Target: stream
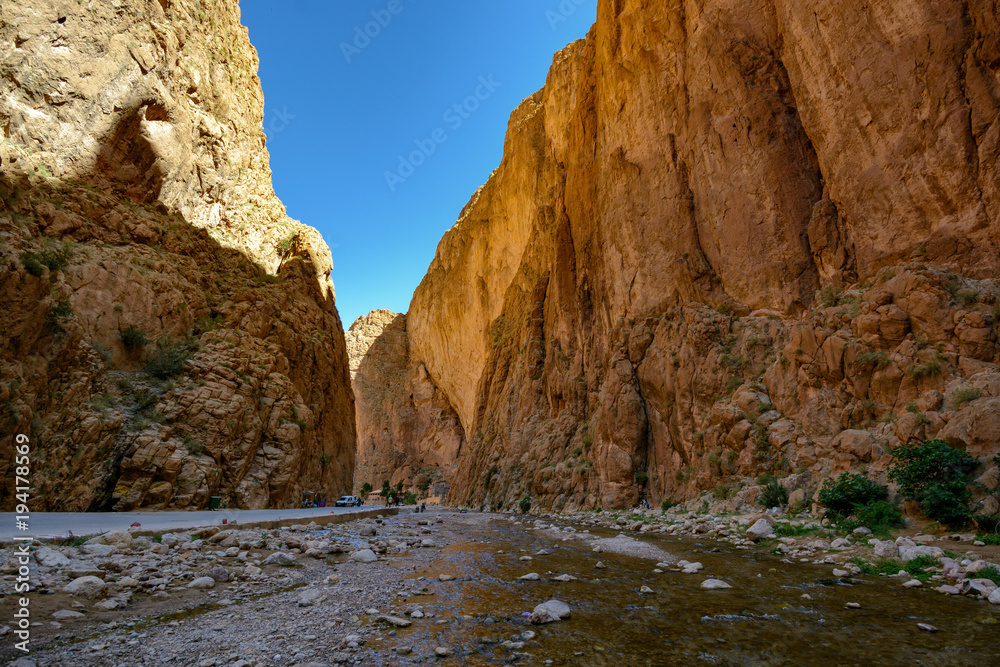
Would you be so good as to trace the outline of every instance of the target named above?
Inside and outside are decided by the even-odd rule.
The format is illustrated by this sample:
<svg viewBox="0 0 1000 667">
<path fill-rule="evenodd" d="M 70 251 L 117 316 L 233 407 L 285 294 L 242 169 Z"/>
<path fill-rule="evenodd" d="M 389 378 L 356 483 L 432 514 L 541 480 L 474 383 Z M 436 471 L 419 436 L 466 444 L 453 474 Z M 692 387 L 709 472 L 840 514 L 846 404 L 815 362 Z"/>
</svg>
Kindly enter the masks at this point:
<svg viewBox="0 0 1000 667">
<path fill-rule="evenodd" d="M 464 533 L 462 543 L 447 547 L 431 565 L 411 575 L 435 580 L 441 573 L 457 577 L 450 585 L 435 586 L 436 595 L 407 598 L 441 619 L 455 619 L 435 626 L 434 633 L 401 628 L 394 644 L 414 646 L 414 655 L 433 654 L 435 646 L 447 645 L 456 650 L 450 664 L 493 665 L 511 662 L 511 650 L 498 644 L 530 629 L 537 634 L 520 652 L 522 665 L 622 666 L 709 665 L 1000 665 L 1000 608 L 973 599 L 945 596 L 927 589 L 903 589 L 897 580 L 877 577 L 834 578 L 830 567 L 802 563 L 788 564 L 762 550 L 740 550 L 720 542 L 642 534 L 640 541 L 664 549 L 676 560 L 699 561 L 705 568 L 696 575 L 667 570 L 655 574 L 656 561 L 611 553 L 593 553 L 591 541 L 569 534 L 568 539 L 502 519 Z M 552 597 L 570 604 L 572 618 L 544 626 L 529 626 L 522 615 Z M 707 578 L 721 579 L 733 587 L 725 590 L 704 590 L 699 585 Z M 532 571 L 541 575 L 541 581 L 521 581 L 516 578 Z M 555 583 L 550 577 L 566 573 L 579 580 Z M 590 535 L 610 539 L 618 532 L 593 530 Z M 931 633 L 918 629 L 918 622 L 935 626 L 939 632 Z M 641 586 L 649 586 L 655 593 L 639 594 Z M 599 559 L 607 568 L 594 568 Z"/>
</svg>

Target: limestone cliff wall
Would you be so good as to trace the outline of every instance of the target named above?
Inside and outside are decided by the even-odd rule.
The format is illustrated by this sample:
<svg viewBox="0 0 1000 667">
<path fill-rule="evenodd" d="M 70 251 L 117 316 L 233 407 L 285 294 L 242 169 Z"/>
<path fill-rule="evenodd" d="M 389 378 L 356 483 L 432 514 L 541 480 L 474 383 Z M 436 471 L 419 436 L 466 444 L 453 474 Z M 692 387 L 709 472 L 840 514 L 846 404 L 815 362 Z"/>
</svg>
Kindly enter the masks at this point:
<svg viewBox="0 0 1000 667">
<path fill-rule="evenodd" d="M 334 300 L 330 251 L 316 231 L 288 218 L 272 189 L 262 126 L 263 100 L 254 52 L 235 0 L 208 3 L 191 0 L 95 0 L 87 3 L 6 1 L 0 9 L 0 132 L 0 311 L 9 325 L 0 345 L 0 442 L 8 453 L 14 432 L 32 436 L 36 508 L 62 510 L 203 507 L 214 494 L 235 507 L 270 507 L 299 504 L 302 491 L 349 492 L 354 468 L 355 426 L 345 340 Z M 10 457 L 0 451 L 0 475 L 11 476 Z M 11 484 L 5 484 L 0 503 L 9 508 Z"/>
<path fill-rule="evenodd" d="M 983 455 L 996 450 L 997 349 L 1000 212 L 997 195 L 1000 124 L 1000 47 L 996 3 L 991 0 L 865 4 L 842 0 L 818 7 L 791 1 L 645 3 L 638 0 L 601 0 L 591 34 L 556 55 L 545 86 L 512 113 L 502 163 L 445 235 L 407 313 L 410 362 L 420 365 L 458 413 L 465 435 L 450 498 L 453 503 L 508 504 L 527 494 L 553 507 L 630 505 L 640 497 L 679 499 L 764 472 L 780 473 L 789 487 L 814 490 L 821 478 L 847 468 L 886 469 L 889 448 L 907 438 L 940 435 Z"/>
</svg>

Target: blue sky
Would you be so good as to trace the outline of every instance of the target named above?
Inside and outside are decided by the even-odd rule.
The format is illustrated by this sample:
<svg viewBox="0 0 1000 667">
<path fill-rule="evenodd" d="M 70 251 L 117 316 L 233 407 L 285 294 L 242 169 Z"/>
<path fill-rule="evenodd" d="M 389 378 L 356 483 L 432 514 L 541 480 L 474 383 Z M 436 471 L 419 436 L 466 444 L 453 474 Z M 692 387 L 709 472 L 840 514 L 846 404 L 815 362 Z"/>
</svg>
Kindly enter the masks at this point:
<svg viewBox="0 0 1000 667">
<path fill-rule="evenodd" d="M 462 207 L 500 162 L 507 120 L 513 108 L 543 85 L 554 53 L 587 33 L 595 19 L 597 0 L 508 0 L 492 2 L 461 0 L 242 0 L 242 19 L 261 58 L 260 74 L 265 95 L 265 122 L 275 190 L 292 217 L 319 229 L 333 251 L 337 304 L 346 329 L 359 316 L 379 307 L 406 312 L 414 289 L 425 274 L 441 236 L 453 225 Z"/>
</svg>

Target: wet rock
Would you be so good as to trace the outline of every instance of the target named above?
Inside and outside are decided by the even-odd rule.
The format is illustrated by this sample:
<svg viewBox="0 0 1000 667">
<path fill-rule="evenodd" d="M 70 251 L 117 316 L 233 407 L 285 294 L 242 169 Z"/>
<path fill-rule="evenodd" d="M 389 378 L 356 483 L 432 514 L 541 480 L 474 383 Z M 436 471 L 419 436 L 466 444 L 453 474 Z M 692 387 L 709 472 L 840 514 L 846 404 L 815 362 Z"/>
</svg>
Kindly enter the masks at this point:
<svg viewBox="0 0 1000 667">
<path fill-rule="evenodd" d="M 553 599 L 536 606 L 529 618 L 529 622 L 536 625 L 556 622 L 570 617 L 571 611 L 567 604 L 558 600 Z"/>
<path fill-rule="evenodd" d="M 519 580 L 528 581 L 536 581 L 540 580 L 540 576 L 536 573 L 532 572 L 522 576 L 518 577 Z"/>
<path fill-rule="evenodd" d="M 723 581 L 716 579 L 708 579 L 701 583 L 701 588 L 708 590 L 728 589 L 733 587 L 731 585 Z"/>
<path fill-rule="evenodd" d="M 563 574 L 555 577 L 552 577 L 551 581 L 562 582 L 569 582 L 577 580 L 577 578 L 567 574 Z"/>
<path fill-rule="evenodd" d="M 854 602 L 850 602 L 845 604 L 845 608 L 850 609 L 860 609 L 861 607 L 860 603 Z"/>
<path fill-rule="evenodd" d="M 918 623 L 917 626 L 920 630 L 931 633 L 935 633 L 939 630 L 934 626 L 929 624 L 923 623 Z"/>
<path fill-rule="evenodd" d="M 989 596 L 988 601 L 992 604 L 996 605 L 1000 605 L 1000 588 L 998 588 Z"/>
<path fill-rule="evenodd" d="M 601 561 L 597 561 L 597 562 L 594 567 L 597 569 L 605 569 L 607 566 Z"/>
</svg>

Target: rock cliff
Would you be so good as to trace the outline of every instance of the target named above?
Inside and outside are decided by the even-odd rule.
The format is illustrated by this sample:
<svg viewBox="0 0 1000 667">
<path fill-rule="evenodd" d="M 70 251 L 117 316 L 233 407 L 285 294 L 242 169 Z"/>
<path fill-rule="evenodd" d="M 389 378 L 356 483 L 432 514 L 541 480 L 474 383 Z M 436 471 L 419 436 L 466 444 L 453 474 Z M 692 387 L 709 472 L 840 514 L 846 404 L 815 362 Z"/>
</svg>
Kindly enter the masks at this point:
<svg viewBox="0 0 1000 667">
<path fill-rule="evenodd" d="M 350 491 L 354 465 L 355 427 L 345 340 L 334 300 L 330 251 L 316 231 L 289 219 L 273 191 L 262 125 L 263 97 L 256 73 L 257 61 L 235 0 L 94 0 L 87 3 L 6 1 L 0 11 L 0 130 L 0 312 L 4 313 L 7 333 L 0 342 L 0 476 L 12 480 L 10 448 L 14 433 L 31 435 L 34 510 L 64 510 L 204 507 L 215 494 L 231 506 L 253 508 L 297 505 L 304 490 L 337 495 Z M 12 481 L 0 491 L 0 506 L 11 508 Z"/>
<path fill-rule="evenodd" d="M 406 316 L 386 310 L 377 310 L 357 319 L 346 334 L 352 381 L 356 402 L 358 441 L 355 490 L 367 482 L 378 490 L 386 480 L 394 486 L 403 481 L 405 488 L 424 491 L 432 495 L 445 495 L 454 473 L 464 434 L 458 417 L 440 391 L 433 386 L 424 367 L 410 362 Z"/>
<path fill-rule="evenodd" d="M 639 498 L 684 500 L 712 488 L 725 498 L 741 480 L 777 473 L 789 489 L 812 493 L 823 478 L 848 468 L 884 473 L 890 448 L 913 437 L 943 437 L 983 457 L 1000 449 L 999 285 L 1000 28 L 995 0 L 919 0 L 877 5 L 840 0 L 819 6 L 789 0 L 693 1 L 652 5 L 635 0 L 601 0 L 591 34 L 557 54 L 543 89 L 524 101 L 511 116 L 501 164 L 445 235 L 406 316 L 410 366 L 419 365 L 457 413 L 465 436 L 449 500 L 505 507 L 525 496 L 556 509 L 633 505 Z"/>
</svg>

